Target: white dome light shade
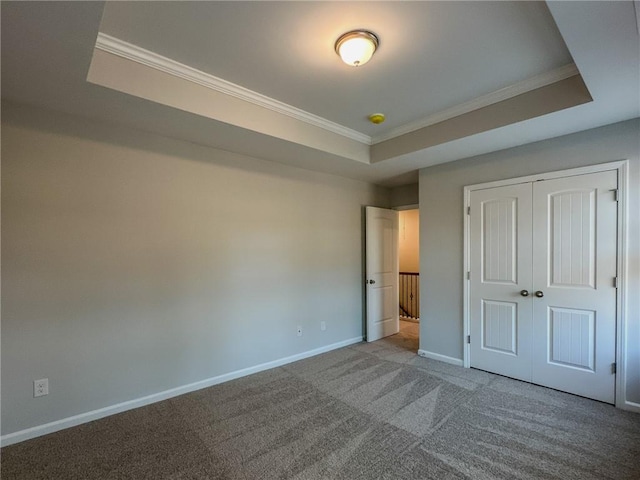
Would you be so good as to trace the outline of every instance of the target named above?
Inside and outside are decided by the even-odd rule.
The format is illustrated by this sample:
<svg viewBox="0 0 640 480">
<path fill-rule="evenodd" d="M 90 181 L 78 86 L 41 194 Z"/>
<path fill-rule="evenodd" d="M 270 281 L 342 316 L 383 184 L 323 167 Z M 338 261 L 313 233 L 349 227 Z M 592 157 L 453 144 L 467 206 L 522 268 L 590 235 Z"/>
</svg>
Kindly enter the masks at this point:
<svg viewBox="0 0 640 480">
<path fill-rule="evenodd" d="M 376 35 L 371 32 L 361 30 L 344 33 L 336 42 L 335 47 L 336 52 L 346 64 L 357 67 L 363 65 L 369 61 L 379 45 L 379 41 Z"/>
</svg>

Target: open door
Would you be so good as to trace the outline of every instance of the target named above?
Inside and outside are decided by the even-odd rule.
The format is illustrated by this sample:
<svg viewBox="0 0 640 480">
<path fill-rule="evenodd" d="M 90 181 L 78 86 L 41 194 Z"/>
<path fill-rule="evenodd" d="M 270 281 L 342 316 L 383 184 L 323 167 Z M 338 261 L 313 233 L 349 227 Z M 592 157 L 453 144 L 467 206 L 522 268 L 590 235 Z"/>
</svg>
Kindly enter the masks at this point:
<svg viewBox="0 0 640 480">
<path fill-rule="evenodd" d="M 371 207 L 366 207 L 366 287 L 367 307 L 366 340 L 371 342 L 399 332 L 398 291 L 398 277 L 399 273 L 398 254 L 398 212 L 393 210 Z"/>
</svg>

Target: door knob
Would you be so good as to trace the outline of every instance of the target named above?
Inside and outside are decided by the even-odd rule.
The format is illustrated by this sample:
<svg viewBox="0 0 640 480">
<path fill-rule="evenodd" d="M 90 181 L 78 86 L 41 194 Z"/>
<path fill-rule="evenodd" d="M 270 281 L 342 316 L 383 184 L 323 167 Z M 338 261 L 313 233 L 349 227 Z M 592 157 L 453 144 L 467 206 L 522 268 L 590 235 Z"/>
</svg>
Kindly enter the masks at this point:
<svg viewBox="0 0 640 480">
<path fill-rule="evenodd" d="M 535 294 L 536 297 L 541 298 L 545 295 L 544 294 L 542 291 L 536 291 Z"/>
<path fill-rule="evenodd" d="M 525 297 L 529 296 L 529 294 L 528 290 L 521 290 L 520 292 L 521 296 Z"/>
<path fill-rule="evenodd" d="M 369 280 L 370 285 L 371 284 L 375 284 L 375 280 Z"/>
</svg>

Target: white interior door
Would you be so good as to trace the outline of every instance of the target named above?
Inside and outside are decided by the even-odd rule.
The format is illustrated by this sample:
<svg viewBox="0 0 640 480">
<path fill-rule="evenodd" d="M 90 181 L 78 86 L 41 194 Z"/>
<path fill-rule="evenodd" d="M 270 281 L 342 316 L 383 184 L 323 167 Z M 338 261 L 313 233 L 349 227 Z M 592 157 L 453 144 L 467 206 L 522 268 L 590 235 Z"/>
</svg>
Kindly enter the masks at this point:
<svg viewBox="0 0 640 480">
<path fill-rule="evenodd" d="M 470 304 L 471 366 L 526 381 L 531 381 L 531 343 L 532 321 L 531 301 L 529 296 L 532 269 L 531 246 L 531 184 L 516 185 L 473 191 L 471 195 L 470 248 Z"/>
<path fill-rule="evenodd" d="M 366 295 L 367 313 L 366 336 L 367 341 L 371 342 L 399 332 L 398 293 L 398 211 L 366 206 Z"/>
<path fill-rule="evenodd" d="M 616 306 L 617 244 L 617 171 L 602 172 L 472 191 L 470 198 L 470 257 L 469 306 L 471 342 L 470 349 L 470 366 L 610 403 L 615 402 L 615 384 Z"/>
<path fill-rule="evenodd" d="M 617 187 L 617 172 L 604 172 L 533 183 L 533 227 L 534 231 L 533 302 L 534 319 L 533 342 L 534 348 L 532 382 L 614 404 L 615 375 L 611 365 L 615 362 L 616 326 L 617 214 L 615 194 Z"/>
</svg>

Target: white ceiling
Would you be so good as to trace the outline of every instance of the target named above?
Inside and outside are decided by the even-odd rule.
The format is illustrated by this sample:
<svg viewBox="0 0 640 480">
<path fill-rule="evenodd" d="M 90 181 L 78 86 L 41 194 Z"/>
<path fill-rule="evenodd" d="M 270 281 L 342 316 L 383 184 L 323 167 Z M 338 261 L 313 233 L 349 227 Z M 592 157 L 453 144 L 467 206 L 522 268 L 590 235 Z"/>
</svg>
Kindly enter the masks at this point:
<svg viewBox="0 0 640 480">
<path fill-rule="evenodd" d="M 178 3 L 119 2 L 106 5 L 100 30 L 107 34 L 365 134 L 373 136 L 573 62 L 545 3 L 541 2 L 203 2 Z M 380 39 L 380 47 L 371 62 L 359 69 L 344 65 L 334 51 L 335 40 L 344 32 L 359 27 L 374 31 Z M 384 124 L 376 126 L 367 121 L 368 114 L 382 111 L 388 118 Z"/>
<path fill-rule="evenodd" d="M 2 2 L 2 98 L 36 105 L 312 169 L 391 186 L 414 182 L 419 168 L 633 118 L 640 116 L 640 43 L 634 2 L 490 2 L 116 2 L 105 5 L 98 2 Z M 429 128 L 427 119 L 462 118 L 466 112 L 480 113 L 483 106 L 525 98 L 516 94 L 568 77 L 549 76 L 574 62 L 573 75 L 586 85 L 590 98 L 533 114 L 514 115 L 511 124 L 493 125 L 426 145 L 414 141 L 370 163 L 377 150 L 404 141 L 402 126 Z M 229 94 L 193 89 L 194 85 L 137 63 L 112 57 L 108 76 L 100 74 L 99 56 L 108 54 L 94 49 L 99 31 L 137 48 L 243 88 L 253 94 L 320 119 L 316 125 L 261 107 Z M 381 48 L 368 65 L 355 69 L 342 65 L 332 49 L 336 36 L 353 27 L 369 28 L 381 36 Z M 366 123 L 367 114 L 381 110 L 390 118 L 381 129 Z M 131 89 L 131 73 L 156 79 L 136 92 Z M 194 106 L 181 103 L 185 89 L 199 93 Z M 342 134 L 340 129 L 362 133 L 364 139 Z M 428 136 L 432 131 L 417 129 L 413 136 Z M 324 121 L 338 130 L 321 126 Z"/>
</svg>

